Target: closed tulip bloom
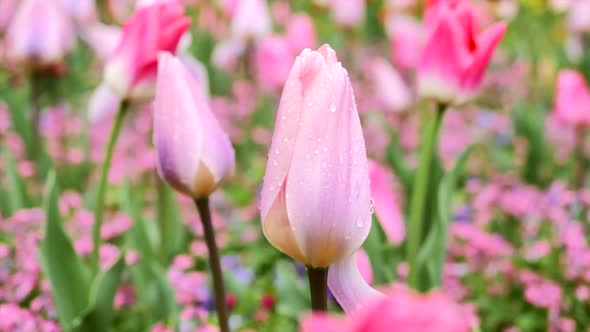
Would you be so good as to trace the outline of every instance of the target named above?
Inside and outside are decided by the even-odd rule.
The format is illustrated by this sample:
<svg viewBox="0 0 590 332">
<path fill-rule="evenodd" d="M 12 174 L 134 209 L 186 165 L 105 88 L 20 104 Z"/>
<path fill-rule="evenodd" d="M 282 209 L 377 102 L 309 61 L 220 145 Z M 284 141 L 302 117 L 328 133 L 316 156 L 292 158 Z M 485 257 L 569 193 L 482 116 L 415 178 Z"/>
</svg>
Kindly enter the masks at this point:
<svg viewBox="0 0 590 332">
<path fill-rule="evenodd" d="M 366 5 L 365 0 L 348 0 L 344 1 L 336 0 L 330 0 L 331 12 L 333 20 L 337 23 L 342 26 L 349 27 L 353 27 L 359 25 L 365 19 Z"/>
<path fill-rule="evenodd" d="M 386 111 L 400 112 L 409 108 L 413 102 L 413 98 L 412 93 L 400 74 L 398 72 L 390 63 L 383 59 L 377 58 L 370 63 L 370 71 L 373 84 L 373 88 L 376 100 Z"/>
<path fill-rule="evenodd" d="M 161 177 L 179 192 L 194 198 L 202 198 L 209 195 L 233 172 L 235 160 L 234 151 L 228 136 L 220 126 L 209 107 L 207 99 L 192 73 L 183 64 L 180 60 L 169 53 L 162 53 L 160 56 L 155 100 L 154 105 L 154 143 L 156 150 L 158 171 Z"/>
<path fill-rule="evenodd" d="M 423 97 L 433 99 L 439 102 L 449 104 L 461 104 L 472 98 L 477 92 L 481 84 L 486 68 L 494 50 L 504 34 L 506 27 L 504 22 L 494 24 L 482 32 L 479 32 L 479 20 L 473 7 L 465 0 L 431 0 L 426 15 L 427 39 L 422 54 L 418 69 L 419 94 Z"/>
<path fill-rule="evenodd" d="M 258 38 L 268 34 L 272 31 L 272 24 L 267 3 L 266 0 L 237 0 L 235 5 L 234 14 L 232 18 L 232 36 L 244 39 L 247 38 Z"/>
<path fill-rule="evenodd" d="M 149 99 L 153 96 L 156 77 L 158 58 L 158 52 L 163 51 L 174 53 L 182 36 L 190 24 L 190 20 L 184 15 L 182 6 L 175 2 L 163 2 L 148 6 L 139 8 L 131 18 L 124 24 L 122 35 L 117 47 L 111 56 L 105 68 L 104 77 L 106 83 L 118 94 L 123 98 Z"/>
<path fill-rule="evenodd" d="M 47 66 L 62 62 L 65 55 L 72 46 L 73 42 L 73 30 L 69 19 L 62 10 L 60 5 L 54 0 L 23 0 L 20 5 L 8 28 L 6 36 L 6 52 L 9 59 L 17 63 L 32 66 Z"/>
<path fill-rule="evenodd" d="M 590 90 L 583 76 L 579 72 L 572 70 L 562 70 L 559 74 L 557 81 L 556 91 L 554 105 L 554 114 L 559 120 L 572 127 L 586 126 L 590 126 Z"/>
<path fill-rule="evenodd" d="M 338 61 L 335 53 L 327 44 L 316 51 L 306 49 L 297 57 L 283 89 L 261 194 L 261 212 L 263 231 L 269 242 L 279 250 L 305 265 L 316 268 L 326 267 L 338 259 L 351 256 L 361 245 L 368 234 L 371 222 L 368 168 L 363 135 L 350 80 L 347 72 Z"/>
</svg>

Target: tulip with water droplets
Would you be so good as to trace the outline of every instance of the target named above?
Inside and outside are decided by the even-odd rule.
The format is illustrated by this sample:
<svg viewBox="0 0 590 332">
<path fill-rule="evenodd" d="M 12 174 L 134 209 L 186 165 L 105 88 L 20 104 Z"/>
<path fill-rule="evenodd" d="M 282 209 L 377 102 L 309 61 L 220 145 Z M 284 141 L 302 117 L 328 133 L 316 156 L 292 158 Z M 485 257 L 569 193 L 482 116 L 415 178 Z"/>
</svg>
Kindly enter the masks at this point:
<svg viewBox="0 0 590 332">
<path fill-rule="evenodd" d="M 282 93 L 273 139 L 261 196 L 261 212 L 263 231 L 269 242 L 279 250 L 307 266 L 310 272 L 321 270 L 325 272 L 331 263 L 350 256 L 362 245 L 367 236 L 371 225 L 369 179 L 366 152 L 360 121 L 348 73 L 337 60 L 335 52 L 326 44 L 316 51 L 306 49 L 296 59 Z M 313 309 L 321 309 L 323 304 L 318 303 Z M 319 293 L 326 292 L 320 287 Z M 320 283 L 326 281 L 319 277 Z"/>
<path fill-rule="evenodd" d="M 193 74 L 180 60 L 169 53 L 160 53 L 154 107 L 154 142 L 156 150 L 158 172 L 165 181 L 178 191 L 193 198 L 200 214 L 205 240 L 209 253 L 209 261 L 214 287 L 215 299 L 221 332 L 228 332 L 228 319 L 221 267 L 209 207 L 208 196 L 233 172 L 235 161 L 234 151 L 228 136 L 222 129 L 208 106 L 208 100 Z"/>
</svg>

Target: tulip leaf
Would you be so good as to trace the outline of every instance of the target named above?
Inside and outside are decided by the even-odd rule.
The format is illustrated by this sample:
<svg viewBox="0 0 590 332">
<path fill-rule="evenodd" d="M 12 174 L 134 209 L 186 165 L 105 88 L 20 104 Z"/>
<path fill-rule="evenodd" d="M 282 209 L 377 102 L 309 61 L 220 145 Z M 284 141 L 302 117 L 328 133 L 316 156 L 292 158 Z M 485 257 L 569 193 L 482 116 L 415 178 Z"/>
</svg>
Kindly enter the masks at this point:
<svg viewBox="0 0 590 332">
<path fill-rule="evenodd" d="M 116 292 L 119 287 L 121 281 L 121 277 L 125 266 L 124 254 L 122 253 L 115 264 L 109 269 L 99 274 L 96 278 L 93 284 L 90 295 L 90 301 L 86 312 L 83 316 L 80 325 L 75 328 L 80 332 L 100 332 L 110 330 L 113 313 L 113 303 Z"/>
<path fill-rule="evenodd" d="M 7 194 L 9 211 L 9 215 L 20 209 L 32 207 L 32 200 L 27 190 L 26 185 L 22 178 L 18 173 L 16 164 L 10 153 L 7 149 L 3 149 L 2 152 L 9 184 L 9 188 Z"/>
<path fill-rule="evenodd" d="M 411 192 L 413 184 L 414 179 L 414 174 L 407 166 L 404 159 L 404 154 L 399 144 L 399 140 L 396 134 L 392 134 L 392 138 L 386 151 L 386 157 L 389 164 L 391 166 L 402 185 L 403 186 L 406 197 L 411 197 Z"/>
<path fill-rule="evenodd" d="M 181 250 L 184 242 L 184 228 L 180 218 L 179 211 L 174 191 L 162 181 L 158 178 L 158 191 L 157 214 L 159 228 L 160 242 L 160 253 L 164 264 L 166 265 L 169 259 Z"/>
<path fill-rule="evenodd" d="M 89 293 L 89 275 L 76 253 L 69 238 L 64 231 L 58 205 L 58 193 L 56 175 L 53 170 L 48 176 L 44 200 L 45 218 L 45 234 L 40 246 L 40 261 L 44 273 L 49 280 L 51 285 L 53 299 L 62 328 L 67 331 L 71 330 L 88 306 Z"/>
<path fill-rule="evenodd" d="M 132 217 L 134 224 L 131 230 L 127 233 L 126 244 L 128 249 L 135 250 L 139 253 L 139 260 L 135 265 L 130 268 L 131 278 L 138 295 L 138 300 L 149 310 L 150 324 L 162 320 L 167 320 L 174 323 L 177 310 L 176 305 L 175 295 L 172 289 L 168 283 L 164 269 L 158 266 L 153 247 L 147 232 L 144 221 L 141 215 L 142 206 L 141 199 L 142 195 L 132 188 L 130 184 L 126 183 L 123 188 L 123 210 Z"/>
</svg>

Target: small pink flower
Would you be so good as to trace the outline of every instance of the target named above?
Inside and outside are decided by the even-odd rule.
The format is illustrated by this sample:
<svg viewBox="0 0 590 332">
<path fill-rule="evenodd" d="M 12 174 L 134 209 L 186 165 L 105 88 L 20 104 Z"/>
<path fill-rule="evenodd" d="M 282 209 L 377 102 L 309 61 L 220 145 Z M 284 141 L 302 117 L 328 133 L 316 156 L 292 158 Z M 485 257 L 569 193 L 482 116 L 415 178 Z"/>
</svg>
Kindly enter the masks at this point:
<svg viewBox="0 0 590 332">
<path fill-rule="evenodd" d="M 477 92 L 480 86 L 488 63 L 494 50 L 504 34 L 506 27 L 506 22 L 496 23 L 480 33 L 479 28 L 480 21 L 473 7 L 465 0 L 432 0 L 429 4 L 426 15 L 426 26 L 428 37 L 423 50 L 418 70 L 419 94 L 425 98 L 430 98 L 442 103 L 453 104 L 464 103 L 473 97 Z"/>
<path fill-rule="evenodd" d="M 289 20 L 286 28 L 287 32 L 287 39 L 294 54 L 298 54 L 306 48 L 315 48 L 317 45 L 317 40 L 314 23 L 311 17 L 305 14 L 298 14 L 292 16 Z"/>
</svg>

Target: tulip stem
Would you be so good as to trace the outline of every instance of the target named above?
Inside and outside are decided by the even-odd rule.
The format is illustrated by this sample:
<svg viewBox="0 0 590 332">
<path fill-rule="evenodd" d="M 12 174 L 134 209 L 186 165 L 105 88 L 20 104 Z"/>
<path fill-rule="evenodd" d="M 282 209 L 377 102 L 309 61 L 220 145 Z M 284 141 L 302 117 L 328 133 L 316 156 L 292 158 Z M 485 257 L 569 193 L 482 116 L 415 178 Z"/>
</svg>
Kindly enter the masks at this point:
<svg viewBox="0 0 590 332">
<path fill-rule="evenodd" d="M 423 142 L 418 168 L 412 192 L 410 211 L 410 219 L 408 232 L 407 253 L 409 268 L 408 282 L 411 287 L 416 290 L 420 290 L 420 282 L 421 278 L 420 273 L 422 269 L 418 260 L 418 254 L 420 249 L 423 236 L 423 223 L 428 187 L 431 175 L 431 166 L 433 157 L 436 152 L 438 137 L 446 105 L 442 104 L 438 104 L 435 116 L 430 121 Z"/>
<path fill-rule="evenodd" d="M 97 190 L 94 208 L 93 238 L 92 267 L 96 274 L 99 270 L 99 262 L 100 264 L 99 254 L 101 242 L 101 228 L 103 220 L 103 214 L 106 189 L 108 181 L 108 175 L 111 163 L 113 152 L 121 130 L 123 119 L 129 107 L 128 101 L 123 101 L 120 105 L 114 120 L 109 139 L 107 144 L 105 157 L 101 169 L 100 177 Z"/>
<path fill-rule="evenodd" d="M 39 122 L 41 110 L 40 100 L 42 91 L 41 86 L 41 78 L 39 73 L 35 72 L 30 75 L 31 103 L 31 117 L 30 121 L 31 139 L 30 151 L 32 160 L 37 160 L 39 152 L 40 139 L 39 132 Z"/>
<path fill-rule="evenodd" d="M 216 243 L 214 230 L 212 224 L 209 202 L 209 197 L 197 199 L 194 200 L 200 216 L 206 243 L 208 249 L 210 270 L 213 282 L 215 301 L 220 330 L 222 332 L 229 332 L 228 315 L 226 304 L 226 298 L 220 260 L 218 249 Z"/>
<path fill-rule="evenodd" d="M 312 306 L 312 311 L 327 311 L 327 282 L 328 268 L 317 268 L 307 267 L 307 272 L 309 281 L 311 298 Z"/>
</svg>

